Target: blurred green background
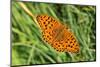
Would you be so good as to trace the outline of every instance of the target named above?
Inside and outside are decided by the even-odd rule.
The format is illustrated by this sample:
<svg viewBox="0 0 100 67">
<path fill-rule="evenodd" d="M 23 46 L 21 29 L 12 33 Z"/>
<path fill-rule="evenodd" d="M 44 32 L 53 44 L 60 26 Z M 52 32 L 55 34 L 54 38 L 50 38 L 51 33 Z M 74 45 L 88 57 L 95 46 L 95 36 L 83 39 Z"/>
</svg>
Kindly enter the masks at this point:
<svg viewBox="0 0 100 67">
<path fill-rule="evenodd" d="M 34 16 L 37 15 L 42 14 L 46 14 L 60 20 L 62 24 L 63 23 L 65 25 L 67 24 L 71 29 L 75 35 L 78 41 L 79 41 L 80 47 L 80 52 L 78 53 L 73 53 L 57 52 L 47 43 L 45 43 L 42 39 L 41 31 L 37 24 L 35 22 L 22 8 L 16 1 L 12 1 L 12 3 L 11 8 L 12 6 L 11 13 L 11 27 L 12 45 L 12 66 L 19 65 L 28 65 L 44 64 L 61 63 L 73 62 L 88 61 L 95 61 L 96 59 L 96 7 L 94 6 L 74 5 L 60 4 L 48 3 L 30 2 L 21 2 L 24 3 L 26 5 L 29 10 L 30 11 L 31 11 Z"/>
</svg>

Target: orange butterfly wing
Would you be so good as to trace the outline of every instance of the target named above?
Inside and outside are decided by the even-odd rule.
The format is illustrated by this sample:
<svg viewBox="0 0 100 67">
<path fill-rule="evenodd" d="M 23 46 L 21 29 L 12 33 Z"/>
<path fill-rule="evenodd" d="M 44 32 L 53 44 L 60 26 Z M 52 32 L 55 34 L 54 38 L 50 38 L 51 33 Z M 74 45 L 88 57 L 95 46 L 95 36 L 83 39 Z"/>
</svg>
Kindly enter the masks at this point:
<svg viewBox="0 0 100 67">
<path fill-rule="evenodd" d="M 74 53 L 79 52 L 79 45 L 74 36 L 70 31 L 66 30 L 66 28 L 64 28 L 65 30 L 64 29 L 60 35 L 60 39 L 56 39 L 54 42 L 53 46 L 57 51 L 62 52 L 70 52 Z"/>
</svg>

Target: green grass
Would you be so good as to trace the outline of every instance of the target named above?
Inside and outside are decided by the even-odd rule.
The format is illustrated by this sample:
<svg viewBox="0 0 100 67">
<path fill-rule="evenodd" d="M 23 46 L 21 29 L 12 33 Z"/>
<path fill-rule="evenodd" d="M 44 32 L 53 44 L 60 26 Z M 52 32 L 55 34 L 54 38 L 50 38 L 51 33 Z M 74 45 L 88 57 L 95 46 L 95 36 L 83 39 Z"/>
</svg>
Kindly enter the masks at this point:
<svg viewBox="0 0 100 67">
<path fill-rule="evenodd" d="M 71 29 L 72 31 L 75 35 L 80 45 L 80 52 L 78 53 L 72 53 L 58 52 L 53 49 L 50 45 L 42 40 L 42 36 L 41 31 L 37 24 L 36 24 L 35 20 L 32 19 L 22 8 L 18 3 L 19 2 L 13 1 L 12 4 L 12 10 L 11 8 L 12 14 L 11 20 L 12 26 L 11 30 L 12 32 L 12 66 L 19 65 L 43 64 L 60 63 L 74 62 L 87 61 L 95 61 L 96 59 L 96 18 L 95 20 L 96 15 L 95 6 L 90 6 L 74 5 L 58 4 L 42 3 L 26 2 L 22 2 L 28 7 L 29 11 L 31 11 L 34 16 L 41 14 L 46 14 L 55 18 L 56 19 L 60 20 L 65 26 L 68 25 Z"/>
</svg>

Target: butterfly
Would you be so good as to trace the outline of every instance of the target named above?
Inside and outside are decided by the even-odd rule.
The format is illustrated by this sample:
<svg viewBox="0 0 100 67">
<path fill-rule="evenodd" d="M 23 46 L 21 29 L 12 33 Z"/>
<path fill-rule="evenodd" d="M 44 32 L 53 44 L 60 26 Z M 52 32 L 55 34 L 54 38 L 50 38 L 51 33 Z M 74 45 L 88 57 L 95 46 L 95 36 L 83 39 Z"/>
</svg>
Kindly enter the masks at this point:
<svg viewBox="0 0 100 67">
<path fill-rule="evenodd" d="M 44 40 L 45 41 L 51 45 L 56 51 L 61 52 L 68 52 L 75 53 L 79 52 L 79 46 L 78 42 L 75 37 L 73 33 L 69 30 L 69 28 L 65 26 L 58 21 L 52 17 L 47 15 L 38 15 L 36 18 L 39 25 L 42 31 L 42 36 Z"/>
</svg>

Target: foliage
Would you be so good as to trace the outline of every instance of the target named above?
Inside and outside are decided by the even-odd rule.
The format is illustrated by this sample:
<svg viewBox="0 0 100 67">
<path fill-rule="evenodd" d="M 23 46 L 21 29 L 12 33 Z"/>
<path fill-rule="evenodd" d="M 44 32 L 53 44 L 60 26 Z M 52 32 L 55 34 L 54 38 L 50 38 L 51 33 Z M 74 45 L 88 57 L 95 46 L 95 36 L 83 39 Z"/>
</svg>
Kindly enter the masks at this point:
<svg viewBox="0 0 100 67">
<path fill-rule="evenodd" d="M 39 64 L 43 64 L 60 63 L 74 62 L 87 61 L 95 61 L 96 59 L 96 18 L 95 20 L 96 15 L 95 10 L 95 6 L 74 5 L 58 4 L 45 3 L 33 2 L 23 2 L 28 8 L 32 13 L 35 16 L 41 14 L 46 14 L 55 18 L 61 21 L 64 25 L 68 25 L 71 29 L 75 35 L 78 41 L 79 41 L 80 47 L 80 52 L 78 53 L 73 54 L 73 53 L 58 52 L 53 49 L 50 45 L 42 40 L 41 30 L 40 29 L 36 23 L 22 8 L 18 3 L 19 2 L 13 1 L 12 4 L 12 13 L 11 22 L 12 28 L 11 26 L 12 36 L 12 66 L 17 65 L 24 65 Z"/>
</svg>

